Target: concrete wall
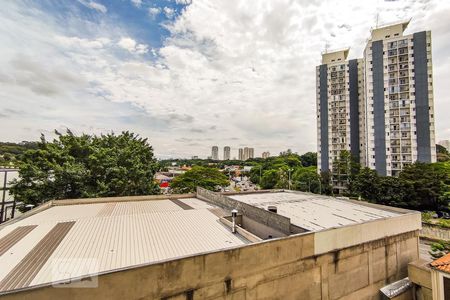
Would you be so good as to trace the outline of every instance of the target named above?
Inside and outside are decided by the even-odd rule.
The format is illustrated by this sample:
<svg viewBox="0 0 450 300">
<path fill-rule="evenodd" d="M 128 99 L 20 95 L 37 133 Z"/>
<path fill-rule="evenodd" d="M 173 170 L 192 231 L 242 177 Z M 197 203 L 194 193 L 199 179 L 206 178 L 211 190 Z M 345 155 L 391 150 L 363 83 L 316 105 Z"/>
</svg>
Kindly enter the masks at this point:
<svg viewBox="0 0 450 300">
<path fill-rule="evenodd" d="M 291 226 L 290 219 L 286 217 L 247 204 L 233 199 L 225 195 L 207 190 L 203 188 L 197 187 L 197 198 L 214 204 L 221 207 L 229 210 L 236 209 L 242 214 L 260 223 L 276 229 L 287 235 L 291 233 Z"/>
<path fill-rule="evenodd" d="M 424 223 L 422 223 L 422 229 L 420 232 L 420 236 L 428 239 L 435 240 L 450 240 L 450 228 L 446 228 L 436 225 Z"/>
<path fill-rule="evenodd" d="M 418 230 L 389 237 L 320 255 L 314 255 L 314 233 L 307 233 L 253 244 L 241 247 L 194 256 L 100 275 L 97 288 L 71 288 L 69 283 L 61 288 L 49 286 L 3 295 L 1 299 L 65 299 L 249 299 L 321 299 L 325 300 L 344 299 L 381 299 L 380 288 L 387 284 L 406 277 L 408 262 L 418 259 Z"/>
</svg>

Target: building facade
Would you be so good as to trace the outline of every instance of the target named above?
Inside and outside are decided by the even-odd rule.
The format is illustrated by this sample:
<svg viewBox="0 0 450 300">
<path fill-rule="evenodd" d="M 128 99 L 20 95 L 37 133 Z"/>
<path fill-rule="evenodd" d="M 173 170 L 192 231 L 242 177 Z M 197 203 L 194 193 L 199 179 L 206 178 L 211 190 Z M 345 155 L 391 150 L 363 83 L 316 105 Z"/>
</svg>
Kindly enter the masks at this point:
<svg viewBox="0 0 450 300">
<path fill-rule="evenodd" d="M 219 158 L 219 150 L 218 146 L 213 146 L 212 149 L 212 153 L 211 158 L 214 160 L 218 160 Z"/>
<path fill-rule="evenodd" d="M 363 78 L 363 65 L 361 59 L 347 60 L 349 49 L 322 53 L 322 64 L 316 68 L 317 98 L 318 154 L 318 165 L 320 171 L 332 171 L 333 162 L 338 159 L 342 151 L 347 151 L 360 161 L 364 159 L 364 151 L 360 150 L 364 148 L 364 138 L 361 134 L 363 131 L 364 123 Z"/>
<path fill-rule="evenodd" d="M 231 154 L 230 156 L 231 152 L 231 148 L 229 146 L 225 146 L 224 149 L 224 155 L 223 159 L 226 160 L 230 160 Z"/>
<path fill-rule="evenodd" d="M 238 151 L 238 159 L 240 160 L 244 160 L 244 152 L 242 148 L 239 148 Z"/>
<path fill-rule="evenodd" d="M 322 54 L 322 63 L 316 70 L 317 100 L 318 154 L 318 171 L 332 171 L 332 164 L 343 150 L 349 151 L 361 164 L 377 171 L 378 174 L 385 176 L 397 176 L 404 166 L 418 161 L 431 163 L 436 161 L 433 88 L 431 50 L 431 32 L 423 31 L 408 35 L 402 34 L 410 22 L 402 22 L 373 29 L 364 51 L 363 59 L 347 60 L 348 49 Z"/>
<path fill-rule="evenodd" d="M 270 152 L 266 151 L 262 153 L 262 158 L 265 159 L 270 157 Z"/>
<path fill-rule="evenodd" d="M 410 22 L 402 22 L 372 30 L 370 39 L 367 44 L 364 52 L 366 88 L 367 118 L 366 130 L 367 148 L 367 157 L 366 166 L 376 170 L 380 175 L 397 176 L 404 166 L 418 161 L 431 163 L 436 161 L 433 88 L 431 49 L 431 31 L 423 31 L 408 35 L 402 34 Z"/>
</svg>

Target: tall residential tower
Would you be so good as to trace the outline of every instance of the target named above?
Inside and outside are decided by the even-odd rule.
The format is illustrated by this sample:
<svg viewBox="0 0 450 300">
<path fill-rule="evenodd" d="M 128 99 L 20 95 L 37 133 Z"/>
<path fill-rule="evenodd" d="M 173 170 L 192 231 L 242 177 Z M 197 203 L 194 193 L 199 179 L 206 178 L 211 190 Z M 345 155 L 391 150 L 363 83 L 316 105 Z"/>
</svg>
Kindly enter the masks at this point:
<svg viewBox="0 0 450 300">
<path fill-rule="evenodd" d="M 367 153 L 366 166 L 376 170 L 380 175 L 397 176 L 404 166 L 418 161 L 425 162 L 436 162 L 434 114 L 433 87 L 431 49 L 431 31 L 423 31 L 408 35 L 402 35 L 408 25 L 409 21 L 373 29 L 369 40 L 364 51 L 366 90 L 365 100 L 367 104 L 367 121 L 366 125 Z"/>
<path fill-rule="evenodd" d="M 212 149 L 212 154 L 211 156 L 212 160 L 219 160 L 219 151 L 218 146 L 213 146 Z"/>
<path fill-rule="evenodd" d="M 428 30 L 408 35 L 402 35 L 409 22 L 401 22 L 373 29 L 364 51 L 364 57 L 360 59 L 347 60 L 348 49 L 323 53 L 321 65 L 316 68 L 317 98 L 318 154 L 318 171 L 332 171 L 332 164 L 342 150 L 347 150 L 363 165 L 376 170 L 380 175 L 397 176 L 403 167 L 416 161 L 429 162 L 436 162 L 433 89 L 432 84 L 431 34 Z"/>
<path fill-rule="evenodd" d="M 326 52 L 322 54 L 322 64 L 316 68 L 317 97 L 318 153 L 318 167 L 319 171 L 331 171 L 333 162 L 339 157 L 341 151 L 345 150 L 350 152 L 352 155 L 360 160 L 364 160 L 364 151 L 360 151 L 364 146 L 364 137 L 362 136 L 364 124 L 363 77 L 363 64 L 361 59 L 347 60 L 349 49 L 344 49 L 338 51 Z"/>
<path fill-rule="evenodd" d="M 229 146 L 225 146 L 224 149 L 224 155 L 223 160 L 230 160 L 231 154 L 230 156 L 231 148 Z"/>
</svg>

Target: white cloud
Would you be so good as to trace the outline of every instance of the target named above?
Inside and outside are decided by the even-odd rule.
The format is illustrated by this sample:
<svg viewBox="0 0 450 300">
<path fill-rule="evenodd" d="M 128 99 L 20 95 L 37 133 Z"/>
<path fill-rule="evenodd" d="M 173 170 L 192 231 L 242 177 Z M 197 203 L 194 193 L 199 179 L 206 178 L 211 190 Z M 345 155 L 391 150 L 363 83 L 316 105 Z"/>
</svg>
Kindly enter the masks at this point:
<svg viewBox="0 0 450 300">
<path fill-rule="evenodd" d="M 185 5 L 190 5 L 192 2 L 192 0 L 176 0 L 177 5 L 178 4 Z"/>
<path fill-rule="evenodd" d="M 148 46 L 144 44 L 137 44 L 136 41 L 128 37 L 124 38 L 121 38 L 119 42 L 118 41 L 118 46 L 122 47 L 122 48 L 127 50 L 132 53 L 140 54 L 144 54 L 148 52 Z"/>
<path fill-rule="evenodd" d="M 161 9 L 157 7 L 150 7 L 148 11 L 150 16 L 154 18 L 157 15 L 161 12 Z"/>
<path fill-rule="evenodd" d="M 141 7 L 142 3 L 142 0 L 131 0 L 132 4 L 137 7 Z"/>
<path fill-rule="evenodd" d="M 450 75 L 450 61 L 447 50 L 450 46 L 450 20 L 446 17 L 450 12 L 450 4 L 435 0 L 427 2 L 409 1 L 388 2 L 378 6 L 371 2 L 359 4 L 349 0 L 339 3 L 316 1 L 261 1 L 195 0 L 170 23 L 164 23 L 171 35 L 158 50 L 149 47 L 121 28 L 104 22 L 89 38 L 81 29 L 78 36 L 42 13 L 26 13 L 14 2 L 9 2 L 0 14 L 3 23 L 0 29 L 0 111 L 12 110 L 4 126 L 0 128 L 0 136 L 7 140 L 37 139 L 39 131 L 68 126 L 79 132 L 96 132 L 129 129 L 149 138 L 157 154 L 174 156 L 209 155 L 211 145 L 232 146 L 232 156 L 236 156 L 236 148 L 246 145 L 255 146 L 257 154 L 267 150 L 274 154 L 289 148 L 299 152 L 316 151 L 315 65 L 320 64 L 320 54 L 326 42 L 333 48 L 352 46 L 350 58 L 360 57 L 371 26 L 375 24 L 376 12 L 380 12 L 380 23 L 413 17 L 408 32 L 427 29 L 432 30 L 433 39 L 434 85 L 437 140 L 450 138 L 450 119 L 446 118 L 445 112 L 450 111 L 450 88 L 446 80 Z M 118 47 L 137 54 L 150 51 L 152 55 L 123 55 Z M 85 21 L 73 22 L 77 25 L 71 28 L 85 28 Z M 27 47 L 23 47 L 23 40 L 27 40 Z"/>
<path fill-rule="evenodd" d="M 79 2 L 85 6 L 91 9 L 93 9 L 102 13 L 106 13 L 107 12 L 107 8 L 103 5 L 97 2 L 90 0 L 78 0 L 78 2 Z"/>
<path fill-rule="evenodd" d="M 167 18 L 173 18 L 175 13 L 175 10 L 173 8 L 165 7 L 163 8 L 164 14 L 165 14 Z"/>
</svg>

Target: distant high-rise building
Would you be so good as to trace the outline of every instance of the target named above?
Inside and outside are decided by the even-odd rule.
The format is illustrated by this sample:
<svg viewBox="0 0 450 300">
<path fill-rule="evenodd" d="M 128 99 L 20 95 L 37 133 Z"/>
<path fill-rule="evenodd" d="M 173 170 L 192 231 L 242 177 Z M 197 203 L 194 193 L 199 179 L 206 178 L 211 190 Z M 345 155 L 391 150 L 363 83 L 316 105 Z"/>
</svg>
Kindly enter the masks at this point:
<svg viewBox="0 0 450 300">
<path fill-rule="evenodd" d="M 248 159 L 254 158 L 254 148 L 249 148 L 248 156 L 247 160 Z"/>
<path fill-rule="evenodd" d="M 247 160 L 249 157 L 249 149 L 248 147 L 244 147 L 243 154 L 243 160 Z"/>
<path fill-rule="evenodd" d="M 244 160 L 244 153 L 242 148 L 239 148 L 238 153 L 238 159 L 240 160 Z"/>
<path fill-rule="evenodd" d="M 219 158 L 219 150 L 218 146 L 213 146 L 212 149 L 212 154 L 211 156 L 213 160 L 218 160 Z"/>
<path fill-rule="evenodd" d="M 191 158 L 194 159 L 198 159 L 200 157 L 196 156 L 192 156 Z"/>
<path fill-rule="evenodd" d="M 230 160 L 231 154 L 230 156 L 231 152 L 231 148 L 229 146 L 225 146 L 224 149 L 224 155 L 223 159 L 226 160 Z"/>
<path fill-rule="evenodd" d="M 270 157 L 270 152 L 267 151 L 262 153 L 262 158 L 265 159 Z"/>
<path fill-rule="evenodd" d="M 332 171 L 332 165 L 342 150 L 347 150 L 363 165 L 376 170 L 379 175 L 397 176 L 403 167 L 416 161 L 427 162 L 436 162 L 434 115 L 434 106 L 432 82 L 431 34 L 428 30 L 408 35 L 402 35 L 409 22 L 403 22 L 395 24 L 376 28 L 371 31 L 371 36 L 366 45 L 363 59 L 347 60 L 348 49 L 323 53 L 322 58 L 322 65 L 318 66 L 316 80 L 317 87 L 318 171 Z"/>
<path fill-rule="evenodd" d="M 254 148 L 246 147 L 244 147 L 243 152 L 243 159 L 241 160 L 247 160 L 253 158 L 254 158 Z"/>
<path fill-rule="evenodd" d="M 450 140 L 443 140 L 438 143 L 438 144 L 442 146 L 448 150 L 446 151 L 450 151 Z"/>
</svg>

